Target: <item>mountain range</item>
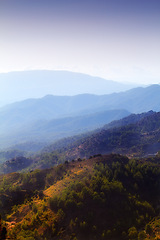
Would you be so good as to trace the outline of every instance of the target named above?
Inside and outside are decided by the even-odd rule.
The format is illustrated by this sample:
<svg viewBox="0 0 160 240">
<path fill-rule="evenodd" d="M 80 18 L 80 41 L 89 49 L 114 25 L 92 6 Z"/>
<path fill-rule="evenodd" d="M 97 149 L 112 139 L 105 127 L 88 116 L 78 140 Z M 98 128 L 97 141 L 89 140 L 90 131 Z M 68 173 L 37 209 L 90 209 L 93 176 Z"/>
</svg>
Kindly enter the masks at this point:
<svg viewBox="0 0 160 240">
<path fill-rule="evenodd" d="M 133 114 L 120 120 L 110 123 L 101 128 L 91 132 L 86 135 L 77 136 L 74 138 L 68 138 L 64 139 L 52 144 L 44 149 L 44 152 L 54 152 L 58 151 L 64 155 L 66 159 L 88 158 L 91 156 L 99 154 L 108 154 L 113 152 L 116 153 L 131 155 L 139 156 L 154 155 L 160 150 L 160 112 L 157 113 L 152 111 L 148 111 L 150 112 L 139 114 Z"/>
<path fill-rule="evenodd" d="M 160 85 L 151 85 L 151 86 L 144 88 L 139 87 L 125 92 L 116 93 L 105 95 L 100 95 L 84 94 L 73 96 L 58 96 L 48 95 L 42 98 L 36 99 L 29 99 L 11 104 L 1 108 L 0 111 L 0 130 L 1 148 L 24 142 L 34 142 L 36 141 L 44 143 L 54 141 L 58 139 L 92 130 L 95 128 L 101 127 L 106 123 L 122 118 L 132 113 L 137 113 L 146 112 L 151 110 L 156 111 L 160 111 Z"/>
<path fill-rule="evenodd" d="M 5 147 L 13 145 L 20 144 L 27 142 L 32 142 L 32 147 L 38 141 L 40 148 L 48 143 L 64 137 L 72 136 L 78 134 L 90 131 L 103 126 L 103 125 L 112 121 L 117 120 L 129 115 L 130 113 L 125 110 L 109 110 L 101 112 L 95 113 L 82 116 L 68 117 L 60 118 L 49 120 L 41 118 L 39 117 L 43 117 L 35 114 L 32 119 L 32 117 L 29 113 L 25 119 L 25 114 L 21 113 L 23 117 L 19 116 L 20 117 L 16 116 L 15 112 L 11 113 L 10 111 L 5 115 L 2 114 L 3 116 L 0 121 L 1 123 L 1 133 L 0 138 L 1 142 L 0 146 Z M 35 150 L 38 151 L 37 146 L 35 146 Z M 10 113 L 12 117 L 9 117 Z"/>
<path fill-rule="evenodd" d="M 159 239 L 159 233 L 160 225 L 159 216 L 160 156 L 160 85 L 152 85 L 145 88 L 140 87 L 123 92 L 102 95 L 84 94 L 72 96 L 56 96 L 50 95 L 37 99 L 29 99 L 8 105 L 0 109 L 0 137 L 1 147 L 11 147 L 0 152 L 0 211 L 2 218 L 0 232 L 0 238 L 5 239 L 61 239 L 70 240 L 113 239 L 117 240 L 134 239 Z M 39 151 L 34 153 L 30 151 Z"/>
<path fill-rule="evenodd" d="M 19 101 L 30 98 L 40 98 L 48 94 L 53 95 L 63 96 L 76 95 L 85 93 L 92 94 L 109 94 L 115 92 L 125 91 L 134 87 L 138 85 L 132 84 L 126 84 L 104 79 L 99 77 L 95 77 L 81 73 L 77 73 L 65 71 L 33 70 L 31 71 L 12 72 L 6 73 L 0 73 L 0 81 L 1 85 L 0 92 L 1 99 L 0 100 L 0 106 L 17 101 Z"/>
<path fill-rule="evenodd" d="M 31 170 L 39 168 L 48 168 L 57 164 L 65 162 L 66 160 L 81 159 L 103 154 L 108 154 L 112 153 L 125 154 L 131 157 L 145 157 L 150 155 L 155 156 L 160 150 L 160 112 L 157 113 L 152 111 L 148 111 L 150 112 L 139 114 L 132 114 L 120 120 L 117 120 L 105 125 L 101 128 L 83 134 L 62 139 L 52 144 L 47 146 L 38 154 L 38 153 L 28 158 L 24 157 L 22 150 L 26 150 L 26 148 L 32 148 L 32 143 L 25 145 L 21 144 L 14 146 L 22 152 L 11 151 L 7 152 L 7 153 L 1 151 L 1 155 L 8 160 L 8 156 L 13 156 L 13 158 L 3 163 L 0 167 L 0 172 L 5 173 L 14 171 L 27 170 Z M 17 154 L 17 158 L 15 154 Z"/>
</svg>

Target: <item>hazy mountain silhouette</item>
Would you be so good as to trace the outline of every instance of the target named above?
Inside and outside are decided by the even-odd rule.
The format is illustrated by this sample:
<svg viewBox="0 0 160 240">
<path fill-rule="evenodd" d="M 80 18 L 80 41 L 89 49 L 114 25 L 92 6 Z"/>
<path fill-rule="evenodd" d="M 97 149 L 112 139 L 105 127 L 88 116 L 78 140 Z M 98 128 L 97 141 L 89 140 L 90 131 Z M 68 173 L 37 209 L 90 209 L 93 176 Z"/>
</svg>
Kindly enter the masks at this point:
<svg viewBox="0 0 160 240">
<path fill-rule="evenodd" d="M 159 143 L 160 135 L 160 112 L 156 113 L 156 112 L 151 111 L 146 113 L 135 115 L 131 115 L 119 121 L 115 121 L 112 125 L 109 124 L 104 127 L 99 129 L 94 132 L 88 133 L 88 135 L 76 136 L 72 141 L 72 138 L 62 140 L 49 146 L 44 149 L 45 152 L 52 152 L 56 150 L 61 150 L 58 152 L 65 154 L 68 160 L 74 159 L 88 157 L 92 155 L 99 154 L 106 154 L 114 152 L 114 153 L 133 154 L 137 156 L 155 155 L 160 149 L 160 141 Z"/>
<path fill-rule="evenodd" d="M 34 121 L 33 119 L 29 121 L 23 121 L 23 116 L 21 120 L 16 121 L 17 118 L 13 119 L 13 118 L 9 119 L 7 123 L 5 121 L 1 127 L 1 136 L 0 138 L 2 142 L 0 146 L 2 147 L 13 144 L 19 144 L 25 142 L 44 142 L 44 143 L 56 140 L 57 139 L 70 136 L 77 134 L 83 133 L 92 130 L 96 128 L 101 127 L 105 124 L 110 122 L 114 120 L 120 119 L 131 114 L 125 110 L 107 110 L 109 111 L 100 112 L 81 116 L 71 117 L 62 118 L 49 120 L 41 119 Z M 42 144 L 39 145 L 42 147 Z M 37 150 L 37 145 L 36 148 Z"/>
<path fill-rule="evenodd" d="M 73 96 L 56 96 L 48 95 L 42 98 L 36 99 L 30 99 L 8 105 L 0 109 L 0 119 L 1 127 L 3 122 L 7 123 L 8 122 L 12 123 L 12 124 L 23 121 L 23 123 L 41 119 L 50 120 L 54 118 L 58 118 L 62 117 L 73 116 L 85 115 L 90 113 L 94 113 L 102 111 L 117 109 L 125 109 L 130 112 L 135 113 L 147 112 L 148 110 L 159 111 L 160 109 L 160 85 L 152 85 L 145 88 L 137 88 L 124 92 L 97 96 L 99 95 L 84 94 Z"/>
<path fill-rule="evenodd" d="M 87 141 L 89 141 L 91 145 L 95 143 L 93 142 L 101 143 L 102 138 L 101 140 L 102 135 L 107 136 L 108 133 L 113 133 L 117 132 L 117 137 L 120 138 L 123 136 L 120 133 L 121 129 L 125 129 L 125 127 L 130 126 L 132 126 L 133 130 L 134 128 L 136 129 L 139 124 L 140 123 L 141 123 L 143 119 L 149 125 L 153 120 L 153 123 L 157 121 L 157 124 L 152 124 L 153 125 L 157 126 L 160 114 L 152 111 L 151 111 L 139 114 L 130 114 L 130 115 L 118 120 L 115 120 L 107 124 L 106 124 L 102 127 L 86 133 L 84 134 L 74 136 L 66 138 L 59 140 L 52 144 L 45 147 L 43 151 L 46 152 L 51 152 L 60 149 L 72 149 L 74 152 L 74 148 L 78 148 L 78 146 Z M 102 152 L 106 154 L 108 150 L 105 147 Z M 95 154 L 94 151 L 95 148 L 92 145 L 91 148 L 94 152 L 91 154 Z M 83 148 L 81 149 L 80 147 L 80 151 L 82 150 L 83 153 Z M 147 126 L 146 125 L 145 123 L 143 127 Z M 116 147 L 119 148 L 118 144 Z M 109 141 L 111 140 L 112 142 L 112 137 Z M 151 129 L 149 130 L 154 130 L 152 129 Z"/>
<path fill-rule="evenodd" d="M 41 138 L 49 140 L 57 138 L 61 138 L 65 136 L 69 136 L 93 129 L 108 123 L 107 117 L 110 121 L 127 116 L 123 114 L 147 112 L 151 110 L 156 111 L 160 111 L 160 85 L 152 85 L 145 88 L 137 88 L 124 92 L 105 95 L 99 95 L 84 94 L 73 96 L 56 96 L 48 95 L 39 99 L 30 99 L 8 105 L 0 109 L 0 137 L 1 141 L 4 145 L 10 141 L 16 143 L 22 141 L 32 140 L 32 138 L 37 141 L 41 140 Z M 123 109 L 128 112 L 123 112 L 117 117 L 117 112 L 111 112 L 111 110 L 121 110 Z M 113 118 L 110 117 L 110 113 L 111 115 Z"/>
<path fill-rule="evenodd" d="M 64 96 L 65 95 L 74 95 L 86 93 L 93 94 L 109 94 L 114 92 L 118 92 L 127 90 L 138 85 L 130 84 L 124 84 L 113 81 L 106 80 L 101 78 L 97 77 L 90 76 L 85 74 L 62 71 L 36 70 L 38 71 L 32 71 L 13 72 L 7 73 L 0 73 L 0 80 L 1 84 L 0 93 L 1 98 L 0 103 L 1 106 L 7 103 L 11 103 L 17 101 L 23 100 L 29 98 L 40 98 L 48 94 Z"/>
</svg>

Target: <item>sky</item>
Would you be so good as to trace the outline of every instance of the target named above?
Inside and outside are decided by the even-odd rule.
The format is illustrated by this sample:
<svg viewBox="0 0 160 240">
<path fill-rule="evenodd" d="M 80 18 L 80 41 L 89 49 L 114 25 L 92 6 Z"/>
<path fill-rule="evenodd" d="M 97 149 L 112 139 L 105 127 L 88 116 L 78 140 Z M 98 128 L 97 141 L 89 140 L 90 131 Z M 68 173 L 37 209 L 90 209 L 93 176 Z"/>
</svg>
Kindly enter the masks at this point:
<svg viewBox="0 0 160 240">
<path fill-rule="evenodd" d="M 7 72 L 39 69 L 62 70 L 84 73 L 94 76 L 98 76 L 107 79 L 122 82 L 131 82 L 149 84 L 156 83 L 160 83 L 160 0 L 0 0 L 0 73 Z"/>
</svg>

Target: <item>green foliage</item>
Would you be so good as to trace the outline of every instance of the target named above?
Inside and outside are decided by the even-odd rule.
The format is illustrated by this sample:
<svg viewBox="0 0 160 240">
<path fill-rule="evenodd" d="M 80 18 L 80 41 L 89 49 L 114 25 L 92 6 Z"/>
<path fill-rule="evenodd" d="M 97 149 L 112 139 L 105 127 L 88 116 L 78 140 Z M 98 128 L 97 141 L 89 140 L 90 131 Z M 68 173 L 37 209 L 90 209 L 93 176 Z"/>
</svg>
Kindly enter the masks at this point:
<svg viewBox="0 0 160 240">
<path fill-rule="evenodd" d="M 160 173 L 155 164 L 148 165 L 148 163 L 130 161 L 126 158 L 119 155 L 110 155 L 110 161 L 112 157 L 112 162 L 108 162 L 108 164 L 101 162 L 95 165 L 94 172 L 90 180 L 86 180 L 82 182 L 77 182 L 70 184 L 70 186 L 61 193 L 61 196 L 49 199 L 49 204 L 52 210 L 56 211 L 60 208 L 64 211 L 66 216 L 70 218 L 69 222 L 70 229 L 78 234 L 88 236 L 89 233 L 94 232 L 101 232 L 102 238 L 104 238 L 108 235 L 112 236 L 126 236 L 126 232 L 130 229 L 128 233 L 129 238 L 133 239 L 138 237 L 138 231 L 132 227 L 134 225 L 138 228 L 145 225 L 145 222 L 149 220 L 155 214 L 154 207 L 146 200 L 150 200 L 150 196 L 149 191 L 153 191 L 155 187 L 155 195 L 159 184 L 159 179 Z M 151 182 L 153 183 L 144 188 L 149 181 L 151 181 L 150 176 L 145 174 L 150 170 L 156 176 L 157 182 Z M 133 183 L 138 186 L 138 191 L 133 187 Z M 78 216 L 78 225 L 74 221 Z M 92 230 L 94 225 L 94 231 Z"/>
<path fill-rule="evenodd" d="M 136 240 L 138 235 L 137 229 L 134 227 L 132 227 L 128 229 L 128 238 L 131 239 L 135 239 Z"/>
<path fill-rule="evenodd" d="M 138 235 L 138 240 L 145 240 L 146 238 L 146 233 L 144 231 L 140 231 Z"/>
<path fill-rule="evenodd" d="M 63 189 L 61 190 L 60 194 L 46 199 L 43 193 L 44 189 L 55 183 L 59 180 L 63 181 L 71 169 L 73 164 L 81 165 L 85 161 L 63 164 L 61 164 L 54 168 L 43 170 L 38 170 L 22 174 L 16 173 L 3 176 L 0 186 L 1 202 L 3 208 L 8 204 L 6 195 L 9 196 L 10 206 L 17 205 L 11 210 L 16 214 L 19 208 L 16 201 L 18 195 L 19 204 L 24 203 L 31 209 L 32 215 L 29 222 L 26 218 L 18 229 L 14 228 L 11 236 L 17 232 L 20 239 L 38 236 L 37 239 L 53 239 L 71 239 L 95 239 L 99 240 L 104 239 L 144 239 L 145 233 L 138 230 L 145 228 L 146 234 L 152 234 L 152 229 L 150 225 L 146 225 L 159 211 L 157 208 L 159 201 L 160 173 L 159 162 L 156 158 L 148 160 L 130 160 L 126 157 L 119 155 L 112 154 L 108 156 L 99 156 L 88 160 L 88 167 L 85 169 L 89 169 L 91 162 L 94 166 L 89 175 L 86 174 L 80 178 L 76 177 Z M 38 232 L 32 231 L 41 227 L 41 237 Z M 38 201 L 43 202 L 39 208 Z M 48 219 L 48 214 L 54 215 Z M 33 198 L 39 199 L 34 203 Z"/>
</svg>

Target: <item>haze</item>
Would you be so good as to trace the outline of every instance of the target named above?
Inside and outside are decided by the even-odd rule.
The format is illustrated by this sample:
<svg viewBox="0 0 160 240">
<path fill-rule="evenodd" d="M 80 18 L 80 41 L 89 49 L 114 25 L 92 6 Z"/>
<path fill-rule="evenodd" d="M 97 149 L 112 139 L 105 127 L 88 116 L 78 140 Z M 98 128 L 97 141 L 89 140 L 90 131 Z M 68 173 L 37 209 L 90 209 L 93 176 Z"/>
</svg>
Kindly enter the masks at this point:
<svg viewBox="0 0 160 240">
<path fill-rule="evenodd" d="M 160 39 L 160 0 L 154 0 L 84 0 L 80 1 L 70 0 L 7 0 L 0 0 L 0 73 L 6 72 L 39 69 L 62 70 L 85 73 L 90 75 L 97 76 L 107 79 L 122 82 L 133 82 L 149 84 L 160 82 L 160 73 L 159 69 L 160 57 L 160 49 L 159 45 Z"/>
</svg>

